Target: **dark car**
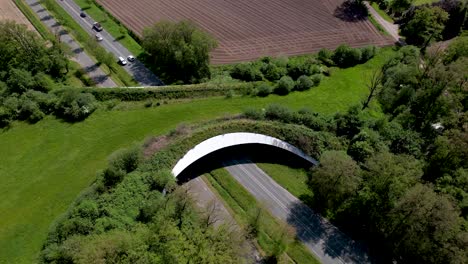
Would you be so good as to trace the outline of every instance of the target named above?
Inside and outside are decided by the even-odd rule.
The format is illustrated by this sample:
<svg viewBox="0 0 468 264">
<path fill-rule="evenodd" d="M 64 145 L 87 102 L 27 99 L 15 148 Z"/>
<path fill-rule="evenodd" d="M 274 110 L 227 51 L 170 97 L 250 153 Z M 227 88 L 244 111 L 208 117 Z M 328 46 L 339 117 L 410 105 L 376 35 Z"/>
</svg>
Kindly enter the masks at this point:
<svg viewBox="0 0 468 264">
<path fill-rule="evenodd" d="M 85 18 L 86 16 L 86 12 L 85 14 L 82 10 L 80 13 L 80 17 Z"/>
<path fill-rule="evenodd" d="M 103 28 L 99 22 L 94 22 L 93 25 L 93 29 L 94 29 L 99 32 L 103 30 Z"/>
</svg>

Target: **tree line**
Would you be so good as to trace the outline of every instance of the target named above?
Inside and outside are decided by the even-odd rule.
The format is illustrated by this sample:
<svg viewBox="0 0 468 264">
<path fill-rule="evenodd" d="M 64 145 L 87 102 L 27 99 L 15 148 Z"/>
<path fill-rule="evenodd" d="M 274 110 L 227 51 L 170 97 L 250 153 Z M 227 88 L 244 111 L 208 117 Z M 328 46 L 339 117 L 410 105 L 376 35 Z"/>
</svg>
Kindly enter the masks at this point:
<svg viewBox="0 0 468 264">
<path fill-rule="evenodd" d="M 365 240 L 378 260 L 384 263 L 395 261 L 399 263 L 465 263 L 468 259 L 468 125 L 468 79 L 466 73 L 468 65 L 468 37 L 459 37 L 445 50 L 429 49 L 422 55 L 417 47 L 409 46 L 403 47 L 379 69 L 369 83 L 369 94 L 360 105 L 353 106 L 347 112 L 328 117 L 306 110 L 294 111 L 275 104 L 262 111 L 252 109 L 245 112 L 245 116 L 256 119 L 263 119 L 299 124 L 318 130 L 332 132 L 341 144 L 323 150 L 320 156 L 320 165 L 310 170 L 309 177 L 309 186 L 314 195 L 306 199 L 309 205 L 331 220 L 356 239 Z M 372 105 L 372 100 L 378 100 L 385 116 L 377 118 L 372 116 L 368 110 Z"/>
</svg>

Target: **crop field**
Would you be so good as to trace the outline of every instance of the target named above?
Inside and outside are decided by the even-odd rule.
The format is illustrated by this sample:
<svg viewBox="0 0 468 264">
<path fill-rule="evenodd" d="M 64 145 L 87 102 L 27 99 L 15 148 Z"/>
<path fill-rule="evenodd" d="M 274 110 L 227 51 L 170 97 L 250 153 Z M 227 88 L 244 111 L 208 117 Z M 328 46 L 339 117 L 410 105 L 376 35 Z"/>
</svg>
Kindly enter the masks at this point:
<svg viewBox="0 0 468 264">
<path fill-rule="evenodd" d="M 9 20 L 14 21 L 19 24 L 23 24 L 27 26 L 29 30 L 35 30 L 35 29 L 29 21 L 17 7 L 14 2 L 13 0 L 0 0 L 0 21 L 2 21 Z"/>
<path fill-rule="evenodd" d="M 322 48 L 334 49 L 339 45 L 345 43 L 353 47 L 359 47 L 371 44 L 381 46 L 392 44 L 392 39 L 382 35 L 365 17 L 359 18 L 349 12 L 344 11 L 344 0 L 239 0 L 233 1 L 215 0 L 96 0 L 126 26 L 136 33 L 141 35 L 144 28 L 148 27 L 161 20 L 177 21 L 187 19 L 192 21 L 211 34 L 218 40 L 219 46 L 211 54 L 211 60 L 213 64 L 221 64 L 252 60 L 264 56 L 296 55 L 316 52 Z"/>
</svg>

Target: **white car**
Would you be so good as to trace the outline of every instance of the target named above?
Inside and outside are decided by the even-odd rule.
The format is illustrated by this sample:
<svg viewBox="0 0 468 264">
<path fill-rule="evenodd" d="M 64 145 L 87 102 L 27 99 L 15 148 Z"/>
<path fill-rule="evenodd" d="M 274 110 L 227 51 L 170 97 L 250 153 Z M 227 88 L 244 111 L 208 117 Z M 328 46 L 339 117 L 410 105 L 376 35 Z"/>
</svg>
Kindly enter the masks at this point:
<svg viewBox="0 0 468 264">
<path fill-rule="evenodd" d="M 103 39 L 103 38 L 99 33 L 95 35 L 97 41 L 102 41 Z"/>
<path fill-rule="evenodd" d="M 119 59 L 119 63 L 122 65 L 126 65 L 127 63 L 127 61 L 122 57 L 117 58 Z"/>
</svg>

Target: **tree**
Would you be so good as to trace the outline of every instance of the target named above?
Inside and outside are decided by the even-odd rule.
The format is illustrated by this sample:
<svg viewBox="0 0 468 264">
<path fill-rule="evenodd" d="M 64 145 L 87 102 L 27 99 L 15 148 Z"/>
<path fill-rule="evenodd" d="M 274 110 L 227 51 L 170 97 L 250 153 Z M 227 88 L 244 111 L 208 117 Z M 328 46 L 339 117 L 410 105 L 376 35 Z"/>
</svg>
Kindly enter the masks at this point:
<svg viewBox="0 0 468 264">
<path fill-rule="evenodd" d="M 448 18 L 448 13 L 442 9 L 438 7 L 429 7 L 425 6 L 416 10 L 413 17 L 409 21 L 409 22 L 401 26 L 401 31 L 402 35 L 406 37 L 407 43 L 419 46 L 423 48 L 423 50 L 433 41 L 441 40 L 441 34 L 444 28 L 444 24 Z"/>
<path fill-rule="evenodd" d="M 405 11 L 413 4 L 414 0 L 394 0 L 390 2 L 390 7 L 393 13 L 401 13 Z"/>
<path fill-rule="evenodd" d="M 209 58 L 209 52 L 214 49 L 217 45 L 216 41 L 207 33 L 198 29 L 192 22 L 186 21 L 182 21 L 178 23 L 174 23 L 166 21 L 162 21 L 149 28 L 145 29 L 143 33 L 143 46 L 149 57 L 149 61 L 153 64 L 158 72 L 166 83 L 173 83 L 179 81 L 185 83 L 196 83 L 210 77 Z"/>
<path fill-rule="evenodd" d="M 417 184 L 406 192 L 398 202 L 395 207 L 388 215 L 388 221 L 385 231 L 386 237 L 392 245 L 393 251 L 396 256 L 404 257 L 407 262 L 414 263 L 463 263 L 467 256 L 466 247 L 468 240 L 467 232 L 461 228 L 461 220 L 458 212 L 450 201 L 446 196 L 435 193 L 432 188 L 421 184 Z"/>
<path fill-rule="evenodd" d="M 340 45 L 340 46 L 336 48 L 332 57 L 332 59 L 336 65 L 342 68 L 345 68 L 353 66 L 357 64 L 361 61 L 362 55 L 362 53 L 360 49 L 354 49 L 346 45 Z"/>
<path fill-rule="evenodd" d="M 315 196 L 314 197 L 317 206 L 324 209 L 333 210 L 337 209 L 347 199 L 353 196 L 356 192 L 361 181 L 359 169 L 355 161 L 344 152 L 342 151 L 325 151 L 320 158 L 320 164 L 311 170 L 311 178 L 310 183 Z"/>
<path fill-rule="evenodd" d="M 368 82 L 366 85 L 369 91 L 367 98 L 363 103 L 362 110 L 363 110 L 368 107 L 370 102 L 374 96 L 378 94 L 378 90 L 381 86 L 383 78 L 383 73 L 381 69 L 377 69 L 372 72 L 370 77 L 368 78 Z"/>
</svg>

